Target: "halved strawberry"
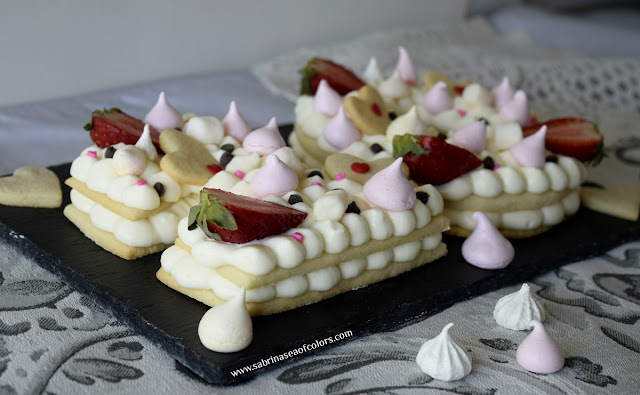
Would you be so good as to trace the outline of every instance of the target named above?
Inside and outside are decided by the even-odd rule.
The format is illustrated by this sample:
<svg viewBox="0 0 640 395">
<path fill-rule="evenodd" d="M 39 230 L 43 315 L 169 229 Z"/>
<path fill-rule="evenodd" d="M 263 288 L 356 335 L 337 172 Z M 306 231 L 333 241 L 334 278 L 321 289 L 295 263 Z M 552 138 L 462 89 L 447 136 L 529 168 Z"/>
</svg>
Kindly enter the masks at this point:
<svg viewBox="0 0 640 395">
<path fill-rule="evenodd" d="M 308 62 L 304 68 L 299 71 L 302 75 L 300 94 L 307 95 L 314 95 L 321 80 L 324 79 L 339 94 L 344 95 L 351 91 L 356 90 L 366 84 L 350 70 L 344 66 L 324 58 L 313 57 Z"/>
<path fill-rule="evenodd" d="M 188 229 L 193 230 L 196 226 L 201 228 L 208 237 L 221 241 L 238 244 L 246 243 L 250 241 L 280 234 L 302 223 L 306 217 L 306 213 L 295 209 L 271 202 L 252 198 L 213 188 L 204 188 L 200 193 L 200 203 L 190 209 L 188 220 Z"/>
<path fill-rule="evenodd" d="M 599 132 L 595 124 L 587 120 L 579 118 L 559 118 L 540 123 L 523 127 L 523 134 L 525 137 L 534 133 L 542 126 L 546 124 L 547 128 L 545 143 L 546 148 L 554 153 L 573 157 L 581 161 L 596 164 L 600 162 L 604 155 L 604 148 L 603 137 Z"/>
<path fill-rule="evenodd" d="M 421 185 L 426 184 L 438 185 L 446 183 L 482 165 L 482 161 L 470 151 L 447 143 L 443 138 L 425 135 L 418 136 L 409 134 L 394 136 L 393 142 L 394 158 L 403 157 L 403 161 L 407 164 L 410 170 L 409 178 Z"/>
<path fill-rule="evenodd" d="M 91 138 L 98 147 L 104 148 L 118 143 L 135 144 L 143 132 L 145 124 L 140 120 L 123 112 L 117 108 L 98 110 L 92 112 L 92 120 L 84 126 L 85 130 L 90 131 Z M 159 132 L 151 127 L 151 138 L 158 151 L 161 152 L 159 141 Z"/>
</svg>

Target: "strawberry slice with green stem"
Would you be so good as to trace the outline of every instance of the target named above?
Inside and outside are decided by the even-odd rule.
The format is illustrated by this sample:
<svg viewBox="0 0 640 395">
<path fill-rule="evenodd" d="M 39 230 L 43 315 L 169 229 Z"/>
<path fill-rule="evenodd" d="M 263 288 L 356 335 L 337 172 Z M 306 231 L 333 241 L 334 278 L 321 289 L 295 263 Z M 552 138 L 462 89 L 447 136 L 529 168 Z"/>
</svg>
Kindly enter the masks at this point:
<svg viewBox="0 0 640 395">
<path fill-rule="evenodd" d="M 304 68 L 299 71 L 302 75 L 300 94 L 305 95 L 315 95 L 320 81 L 324 79 L 336 92 L 344 96 L 349 92 L 361 88 L 365 83 L 350 70 L 344 66 L 324 58 L 314 57 L 308 61 Z"/>
<path fill-rule="evenodd" d="M 98 147 L 103 148 L 119 143 L 123 143 L 132 145 L 136 143 L 143 132 L 145 126 L 144 122 L 132 116 L 125 113 L 118 108 L 105 109 L 93 111 L 91 121 L 84 126 L 84 129 L 90 132 L 90 137 Z M 151 127 L 150 132 L 152 141 L 158 151 L 162 153 L 159 142 L 159 132 Z"/>
<path fill-rule="evenodd" d="M 598 164 L 605 156 L 604 147 L 604 140 L 594 123 L 584 119 L 572 117 L 558 118 L 535 124 L 523 127 L 523 136 L 528 136 L 539 130 L 543 125 L 547 126 L 545 142 L 545 147 L 552 152 L 558 154 L 573 157 L 581 161 L 590 163 L 594 165 Z"/>
<path fill-rule="evenodd" d="M 280 204 L 238 195 L 218 189 L 204 188 L 200 193 L 200 200 L 199 204 L 191 208 L 188 218 L 188 229 L 192 230 L 199 226 L 208 237 L 219 241 L 240 244 L 274 235 L 278 235 L 301 224 L 306 217 L 306 213 Z"/>
<path fill-rule="evenodd" d="M 425 184 L 440 185 L 448 182 L 482 165 L 482 161 L 470 151 L 447 143 L 444 139 L 435 136 L 406 134 L 394 136 L 393 141 L 394 158 L 403 157 L 403 162 L 407 164 L 410 170 L 409 178 L 421 185 Z"/>
</svg>

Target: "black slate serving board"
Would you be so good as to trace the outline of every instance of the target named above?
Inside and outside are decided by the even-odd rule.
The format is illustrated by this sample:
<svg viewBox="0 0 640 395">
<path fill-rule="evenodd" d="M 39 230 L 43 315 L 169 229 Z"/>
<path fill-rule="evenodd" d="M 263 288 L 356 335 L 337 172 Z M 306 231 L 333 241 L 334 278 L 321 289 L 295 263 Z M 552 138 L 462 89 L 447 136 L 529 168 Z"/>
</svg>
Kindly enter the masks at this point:
<svg viewBox="0 0 640 395">
<path fill-rule="evenodd" d="M 325 338 L 350 330 L 354 336 L 318 349 L 322 350 L 372 333 L 395 330 L 423 319 L 447 308 L 455 303 L 507 286 L 523 282 L 559 266 L 601 254 L 620 244 L 637 239 L 640 234 L 640 223 L 623 220 L 582 209 L 572 218 L 544 234 L 529 239 L 513 241 L 517 257 L 505 270 L 493 271 L 480 269 L 466 263 L 460 253 L 462 239 L 444 236 L 449 252 L 445 257 L 409 272 L 355 291 L 351 291 L 324 301 L 283 313 L 253 319 L 254 337 L 252 344 L 244 350 L 230 354 L 215 353 L 204 348 L 198 339 L 197 326 L 208 307 L 168 288 L 155 279 L 155 273 L 160 265 L 160 254 L 151 255 L 135 261 L 126 261 L 113 255 L 94 244 L 63 216 L 62 209 L 41 209 L 0 206 L 0 239 L 14 246 L 41 266 L 60 275 L 75 289 L 93 296 L 112 310 L 113 314 L 149 338 L 185 366 L 210 383 L 227 385 L 241 382 L 280 366 L 287 362 L 273 363 L 263 368 L 234 377 L 230 372 Z M 61 180 L 68 178 L 70 163 L 52 167 Z M 69 203 L 69 188 L 63 185 L 64 205 Z M 315 351 L 310 351 L 286 361 L 297 361 Z M 291 127 L 280 127 L 285 134 Z"/>
</svg>

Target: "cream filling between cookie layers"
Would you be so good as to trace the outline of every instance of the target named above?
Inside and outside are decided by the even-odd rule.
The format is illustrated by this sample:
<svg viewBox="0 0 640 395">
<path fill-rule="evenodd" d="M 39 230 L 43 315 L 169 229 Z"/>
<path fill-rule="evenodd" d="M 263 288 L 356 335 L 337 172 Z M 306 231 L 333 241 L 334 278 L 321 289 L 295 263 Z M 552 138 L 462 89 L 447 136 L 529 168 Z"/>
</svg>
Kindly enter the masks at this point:
<svg viewBox="0 0 640 395">
<path fill-rule="evenodd" d="M 436 215 L 442 211 L 443 204 L 437 191 L 429 186 L 423 188 L 431 191 L 430 198 L 426 205 L 418 200 L 412 209 L 396 212 L 391 212 L 375 208 L 362 208 L 361 214 L 345 213 L 343 206 L 338 217 L 318 219 L 314 214 L 315 205 L 321 205 L 321 201 L 336 205 L 347 203 L 336 199 L 330 199 L 323 187 L 313 185 L 313 189 L 323 189 L 317 199 L 307 197 L 312 193 L 303 194 L 311 201 L 312 208 L 302 202 L 292 206 L 308 212 L 308 217 L 299 227 L 291 229 L 282 235 L 272 236 L 239 245 L 213 242 L 198 228 L 188 230 L 186 217 L 178 223 L 178 234 L 183 242 L 192 249 L 192 255 L 200 264 L 213 268 L 228 265 L 255 276 L 265 275 L 280 267 L 290 269 L 301 265 L 303 261 L 318 258 L 324 253 L 335 254 L 344 253 L 350 246 L 361 246 L 372 240 L 385 240 L 395 236 L 405 236 L 417 229 L 425 228 L 431 221 L 432 215 Z M 300 243 L 290 235 L 296 233 L 303 235 Z"/>
<path fill-rule="evenodd" d="M 107 195 L 112 200 L 128 207 L 145 210 L 153 210 L 159 207 L 162 202 L 177 202 L 185 195 L 182 186 L 162 171 L 157 163 L 147 160 L 145 170 L 140 176 L 128 175 L 118 175 L 114 169 L 113 159 L 104 157 L 106 149 L 95 146 L 85 148 L 82 152 L 72 163 L 70 169 L 71 176 L 86 184 L 90 190 Z M 161 197 L 153 186 L 158 182 L 163 185 L 164 192 Z M 120 143 L 113 146 L 118 150 L 127 145 Z M 89 151 L 95 152 L 95 156 L 88 156 Z M 143 184 L 137 184 L 142 180 L 147 182 Z"/>
<path fill-rule="evenodd" d="M 437 233 L 416 241 L 401 244 L 391 249 L 372 253 L 366 256 L 321 269 L 283 279 L 274 283 L 256 288 L 248 289 L 246 295 L 246 302 L 266 302 L 278 297 L 287 298 L 293 298 L 304 294 L 309 291 L 329 291 L 343 279 L 349 279 L 357 277 L 366 271 L 382 269 L 396 262 L 406 262 L 416 259 L 422 250 L 431 251 L 441 245 L 442 233 Z M 241 288 L 215 271 L 217 270 L 198 263 L 190 253 L 175 245 L 165 250 L 161 257 L 162 268 L 172 275 L 179 285 L 188 289 L 211 289 L 218 297 L 227 300 L 236 295 Z"/>
<path fill-rule="evenodd" d="M 560 202 L 542 207 L 538 209 L 525 210 L 509 212 L 484 212 L 496 227 L 501 228 L 517 230 L 530 230 L 535 229 L 541 226 L 552 226 L 561 222 L 568 216 L 575 214 L 580 207 L 580 200 L 579 191 L 573 191 L 563 198 Z M 476 224 L 472 217 L 475 211 L 456 210 L 444 208 L 443 214 L 451 220 L 451 225 L 456 225 L 469 230 L 475 229 Z"/>
<path fill-rule="evenodd" d="M 572 158 L 558 155 L 558 163 L 546 162 L 543 169 L 530 167 L 526 168 L 521 168 L 514 166 L 503 166 L 493 170 L 482 168 L 477 169 L 463 175 L 445 184 L 436 187 L 445 200 L 460 201 L 472 195 L 488 198 L 494 198 L 504 193 L 512 195 L 516 195 L 527 192 L 541 194 L 550 191 L 560 191 L 578 188 L 586 177 L 586 170 L 580 162 Z M 506 151 L 500 156 L 508 161 L 513 160 Z"/>
<path fill-rule="evenodd" d="M 93 225 L 97 228 L 113 234 L 121 242 L 132 247 L 148 247 L 158 244 L 173 244 L 178 236 L 177 227 L 179 220 L 189 213 L 190 208 L 197 203 L 197 199 L 192 196 L 183 197 L 168 208 L 145 219 L 134 221 L 127 219 L 116 214 L 72 188 L 70 194 L 71 202 L 78 209 L 88 215 Z"/>
</svg>

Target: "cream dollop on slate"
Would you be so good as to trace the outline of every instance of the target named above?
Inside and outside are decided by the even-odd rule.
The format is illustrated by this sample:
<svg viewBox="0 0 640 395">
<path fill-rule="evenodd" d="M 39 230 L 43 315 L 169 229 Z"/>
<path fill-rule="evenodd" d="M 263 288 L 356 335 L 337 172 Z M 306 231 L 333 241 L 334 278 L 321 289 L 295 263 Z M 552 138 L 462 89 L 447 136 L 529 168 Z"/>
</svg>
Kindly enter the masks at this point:
<svg viewBox="0 0 640 395">
<path fill-rule="evenodd" d="M 206 348 L 216 352 L 229 353 L 239 351 L 247 347 L 251 343 L 253 336 L 252 321 L 245 305 L 245 289 L 243 288 L 232 298 L 226 302 L 211 308 L 205 313 L 200 322 L 198 328 L 198 334 L 201 342 Z"/>
</svg>

